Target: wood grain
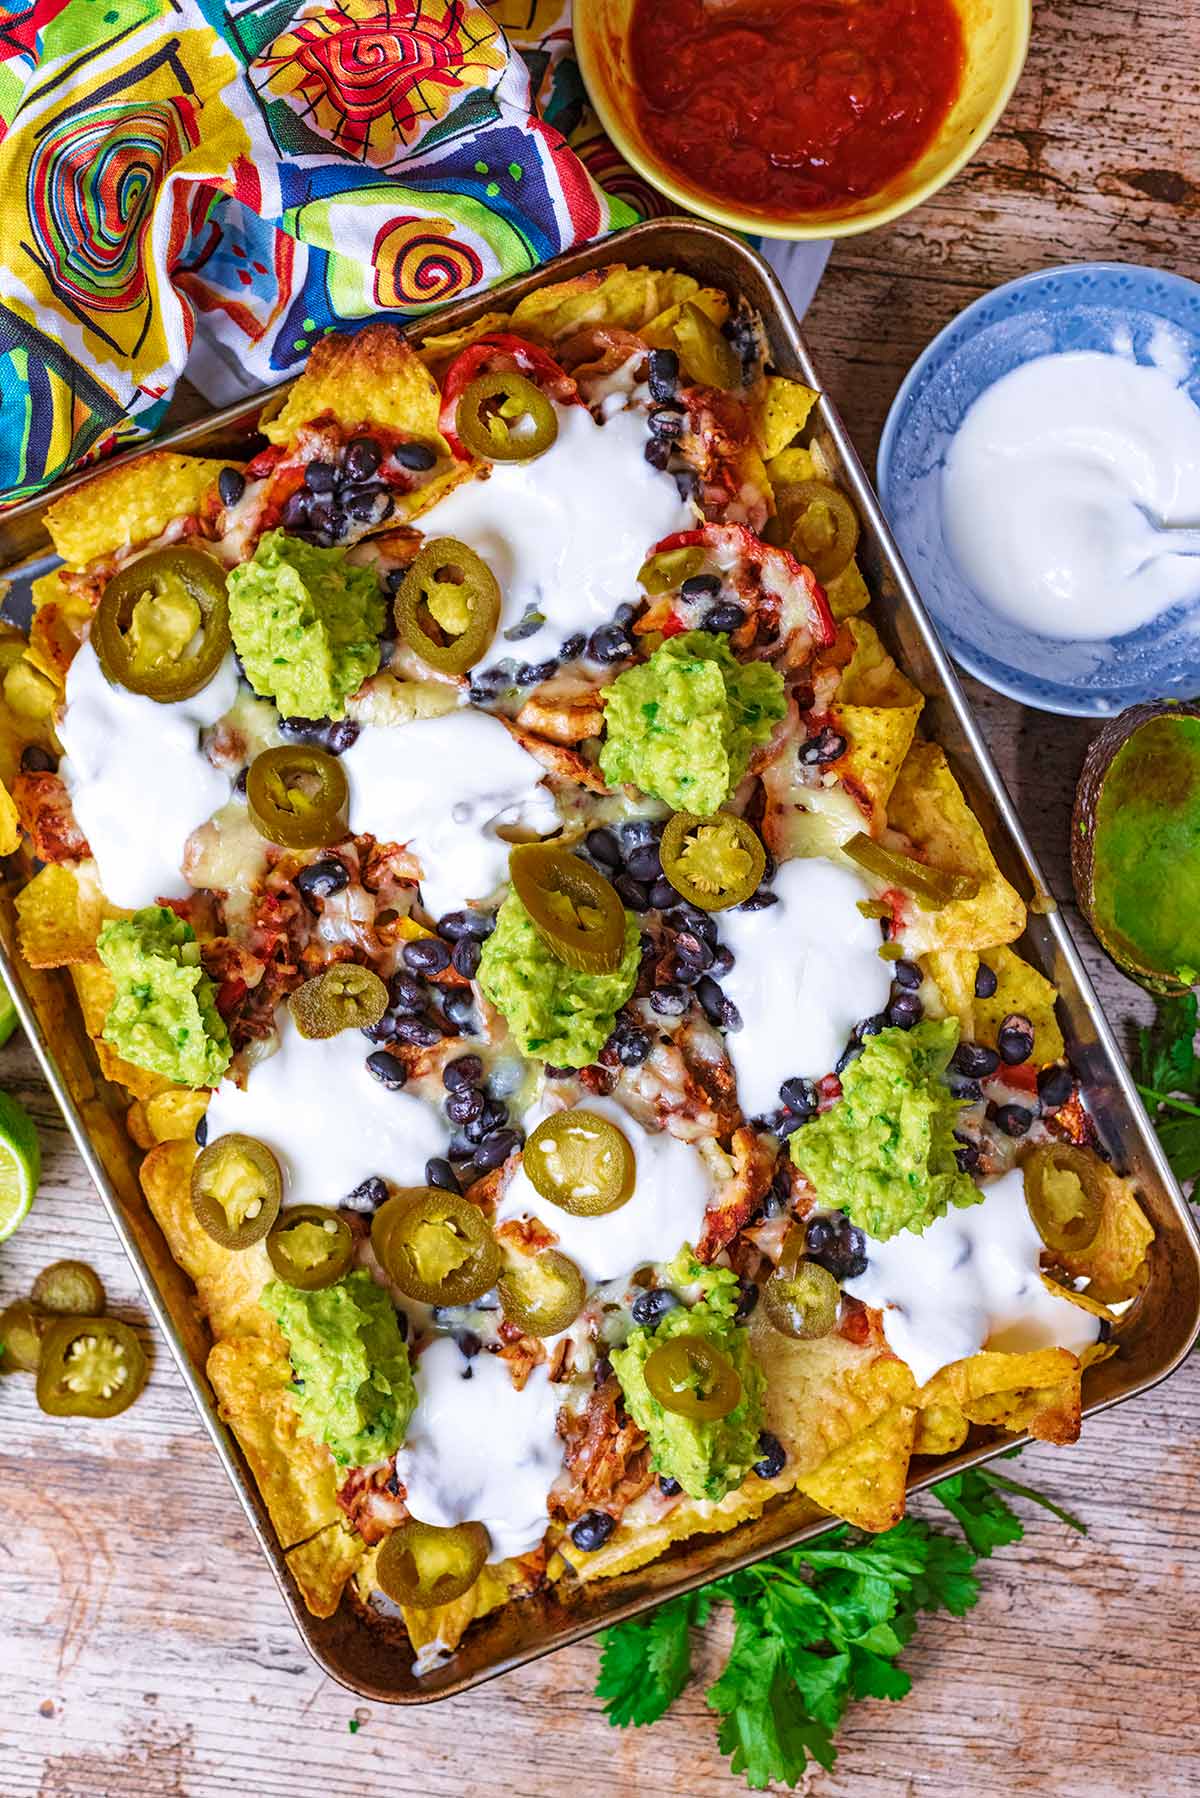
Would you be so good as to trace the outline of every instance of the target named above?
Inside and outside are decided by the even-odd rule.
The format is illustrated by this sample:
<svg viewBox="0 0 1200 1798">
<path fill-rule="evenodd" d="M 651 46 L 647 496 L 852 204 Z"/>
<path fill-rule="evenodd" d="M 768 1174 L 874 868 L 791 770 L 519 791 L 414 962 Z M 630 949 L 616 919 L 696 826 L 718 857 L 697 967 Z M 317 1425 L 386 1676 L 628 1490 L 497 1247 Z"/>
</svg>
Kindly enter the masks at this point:
<svg viewBox="0 0 1200 1798">
<path fill-rule="evenodd" d="M 0 1795 L 7 1798 L 352 1798 L 388 1791 L 404 1798 L 459 1798 L 463 1792 L 550 1798 L 575 1785 L 635 1798 L 701 1798 L 743 1790 L 717 1755 L 700 1679 L 654 1731 L 618 1734 L 607 1728 L 591 1695 L 597 1652 L 587 1644 L 463 1698 L 416 1711 L 369 1710 L 317 1673 L 294 1634 L 165 1351 L 151 1347 L 155 1367 L 146 1396 L 126 1418 L 73 1431 L 36 1413 L 27 1381 L 0 1380 Z M 1026 1541 L 987 1567 L 984 1597 L 970 1621 L 932 1620 L 906 1656 L 915 1690 L 901 1706 L 861 1705 L 844 1732 L 838 1769 L 808 1781 L 813 1798 L 1034 1798 L 1183 1798 L 1200 1787 L 1200 1466 L 1200 1371 L 1194 1363 L 1152 1394 L 1090 1424 L 1076 1450 L 1027 1452 L 1026 1475 L 1088 1519 L 1086 1541 L 1035 1514 Z M 1200 275 L 1200 14 L 1192 0 L 1068 0 L 1038 6 L 1033 51 L 1013 104 L 993 138 L 953 186 L 901 224 L 838 249 L 809 316 L 808 338 L 869 467 L 887 406 L 910 360 L 960 307 L 997 282 L 1056 261 L 1097 258 L 1155 262 Z M 25 1050 L 18 1042 L 0 1053 L 0 1083 L 31 1105 L 48 1153 L 36 1216 L 0 1254 L 0 1302 L 17 1295 L 52 1257 L 83 1254 L 103 1273 L 117 1314 L 143 1318 L 133 1281 Z M 989 738 L 1061 900 L 1068 891 L 1064 852 L 1072 787 L 1089 734 L 1087 724 L 1029 713 L 972 687 Z M 1113 1019 L 1125 1021 L 1142 1001 L 1102 959 L 1067 908 Z"/>
</svg>

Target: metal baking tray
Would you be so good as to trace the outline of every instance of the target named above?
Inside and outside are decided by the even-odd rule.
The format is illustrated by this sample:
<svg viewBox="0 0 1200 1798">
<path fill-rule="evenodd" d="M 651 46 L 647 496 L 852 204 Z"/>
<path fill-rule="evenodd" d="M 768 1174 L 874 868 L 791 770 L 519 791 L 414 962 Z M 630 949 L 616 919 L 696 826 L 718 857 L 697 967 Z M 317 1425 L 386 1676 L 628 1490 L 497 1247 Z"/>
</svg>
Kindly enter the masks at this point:
<svg viewBox="0 0 1200 1798">
<path fill-rule="evenodd" d="M 66 977 L 23 970 L 14 956 L 11 873 L 0 893 L 0 967 L 51 1088 L 119 1236 L 303 1640 L 322 1669 L 358 1695 L 381 1702 L 418 1703 L 454 1694 L 818 1532 L 829 1520 L 799 1494 L 774 1501 L 763 1515 L 730 1533 L 676 1545 L 664 1558 L 619 1578 L 587 1584 L 568 1579 L 550 1591 L 512 1604 L 473 1625 L 454 1657 L 437 1670 L 415 1678 L 410 1650 L 372 1622 L 348 1596 L 330 1620 L 311 1618 L 293 1584 L 258 1490 L 233 1436 L 222 1422 L 204 1370 L 209 1339 L 190 1302 L 191 1284 L 174 1262 L 137 1185 L 138 1153 L 122 1128 L 123 1097 L 100 1076 Z M 1124 1170 L 1134 1175 L 1157 1232 L 1149 1284 L 1121 1338 L 1121 1353 L 1084 1375 L 1086 1417 L 1147 1390 L 1179 1365 L 1200 1332 L 1200 1242 L 1061 916 L 1052 910 L 1031 912 L 1021 951 L 1060 989 L 1063 1027 L 1103 1140 Z M 1048 890 L 1028 841 L 900 556 L 866 476 L 831 403 L 822 396 L 811 429 L 861 517 L 860 561 L 875 601 L 873 615 L 903 666 L 928 696 L 925 728 L 943 745 L 1007 875 L 1028 900 Z M 437 315 L 438 330 L 455 329 L 498 305 L 511 305 L 541 284 L 621 260 L 683 270 L 744 298 L 764 319 L 776 369 L 822 389 L 788 302 L 770 269 L 742 240 L 710 224 L 667 218 L 638 226 Z M 46 495 L 0 516 L 0 574 L 12 584 L 5 610 L 18 618 L 28 579 L 54 564 L 42 520 Z M 160 445 L 214 455 L 252 453 L 261 396 L 159 440 Z M 913 1462 L 910 1491 L 995 1455 L 1013 1442 L 1007 1437 L 939 1459 Z"/>
</svg>

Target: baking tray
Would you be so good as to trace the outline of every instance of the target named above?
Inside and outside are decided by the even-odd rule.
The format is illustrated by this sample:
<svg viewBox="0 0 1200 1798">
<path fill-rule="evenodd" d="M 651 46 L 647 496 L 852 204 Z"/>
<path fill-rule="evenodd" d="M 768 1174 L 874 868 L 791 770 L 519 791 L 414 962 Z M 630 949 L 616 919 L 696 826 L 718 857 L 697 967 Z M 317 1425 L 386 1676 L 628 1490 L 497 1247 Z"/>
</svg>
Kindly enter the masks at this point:
<svg viewBox="0 0 1200 1798">
<path fill-rule="evenodd" d="M 774 1501 L 763 1515 L 728 1534 L 677 1545 L 662 1560 L 613 1580 L 568 1584 L 505 1607 L 474 1625 L 448 1664 L 417 1679 L 409 1649 L 369 1622 L 348 1596 L 330 1620 L 310 1617 L 292 1581 L 257 1488 L 235 1440 L 222 1422 L 204 1370 L 209 1339 L 190 1302 L 191 1284 L 175 1264 L 139 1190 L 136 1153 L 122 1126 L 123 1096 L 103 1080 L 80 1024 L 68 978 L 23 970 L 13 955 L 12 876 L 0 893 L 0 967 L 54 1095 L 283 1595 L 301 1637 L 322 1669 L 360 1696 L 383 1702 L 418 1703 L 454 1694 L 820 1531 L 829 1519 L 798 1494 Z M 1156 1231 L 1149 1284 L 1121 1338 L 1121 1353 L 1084 1375 L 1085 1417 L 1146 1391 L 1180 1364 L 1200 1330 L 1200 1242 L 1062 918 L 1053 909 L 1031 912 L 1021 951 L 1059 988 L 1065 1033 L 1103 1142 L 1138 1185 Z M 875 603 L 873 615 L 906 670 L 927 694 L 928 732 L 942 743 L 1007 875 L 1027 899 L 1047 894 L 1044 878 L 836 412 L 822 396 L 811 429 L 863 521 L 859 555 Z M 820 390 L 821 384 L 784 294 L 769 268 L 742 240 L 710 224 L 670 218 L 646 223 L 437 315 L 437 329 L 452 330 L 551 281 L 623 260 L 679 269 L 745 298 L 765 319 L 775 368 Z M 0 571 L 12 584 L 5 610 L 19 619 L 29 579 L 54 563 L 42 521 L 46 495 L 0 516 Z M 214 455 L 251 453 L 262 396 L 160 439 L 159 445 Z M 910 1491 L 1002 1452 L 1014 1439 L 1006 1437 L 941 1459 L 913 1462 Z"/>
</svg>

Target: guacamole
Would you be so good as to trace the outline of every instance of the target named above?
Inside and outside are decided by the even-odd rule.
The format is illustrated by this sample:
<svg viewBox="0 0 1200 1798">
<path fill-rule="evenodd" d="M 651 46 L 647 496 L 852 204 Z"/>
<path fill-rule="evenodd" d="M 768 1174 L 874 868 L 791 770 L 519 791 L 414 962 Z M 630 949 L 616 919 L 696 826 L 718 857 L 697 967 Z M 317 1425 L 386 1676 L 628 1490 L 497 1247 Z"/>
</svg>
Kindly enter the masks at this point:
<svg viewBox="0 0 1200 1798">
<path fill-rule="evenodd" d="M 276 530 L 262 536 L 252 560 L 231 569 L 227 580 L 232 638 L 250 684 L 261 697 L 273 698 L 282 715 L 308 718 L 343 717 L 346 697 L 377 671 L 380 659 L 379 637 L 386 620 L 386 604 L 374 570 L 350 564 L 343 549 L 319 548 Z"/>
<path fill-rule="evenodd" d="M 153 906 L 136 911 L 132 918 L 105 922 L 96 947 L 116 986 L 116 996 L 104 1023 L 103 1036 L 126 1060 L 186 1087 L 214 1087 L 229 1066 L 232 1052 L 226 1025 L 216 1008 L 214 984 L 200 966 L 200 947 L 192 928 L 167 907 Z"/>
<path fill-rule="evenodd" d="M 621 674 L 605 693 L 606 738 L 599 761 L 604 778 L 612 787 L 626 782 L 680 810 L 706 817 L 716 811 L 745 775 L 753 746 L 765 743 L 786 709 L 782 676 L 766 662 L 739 663 L 730 651 L 726 638 L 697 630 L 666 640 L 645 663 Z"/>
<path fill-rule="evenodd" d="M 841 1074 L 842 1098 L 828 1110 L 792 1135 L 791 1158 L 815 1189 L 821 1205 L 842 1210 L 871 1237 L 883 1242 L 905 1228 L 920 1234 L 952 1204 L 963 1208 L 981 1200 L 981 1190 L 957 1167 L 954 1125 L 961 1107 L 941 1079 L 957 1046 L 960 1028 L 954 1018 L 924 1021 L 909 1031 L 890 1027 L 867 1039 L 862 1054 Z"/>
<path fill-rule="evenodd" d="M 511 891 L 498 911 L 496 927 L 484 944 L 477 977 L 485 996 L 503 1014 L 522 1053 L 539 1056 L 557 1067 L 584 1067 L 594 1062 L 613 1028 L 616 1013 L 634 991 L 640 963 L 640 932 L 636 919 L 626 911 L 624 948 L 619 966 L 613 973 L 591 975 L 572 969 L 556 958 L 543 940 L 518 896 Z"/>
<path fill-rule="evenodd" d="M 718 1501 L 738 1486 L 761 1456 L 759 1438 L 763 1421 L 764 1376 L 752 1354 L 747 1330 L 733 1321 L 741 1291 L 737 1275 L 727 1268 L 701 1266 L 687 1244 L 666 1270 L 666 1284 L 676 1288 L 702 1287 L 698 1301 L 669 1311 L 655 1329 L 634 1328 L 624 1346 L 609 1353 L 630 1416 L 649 1438 L 652 1469 L 665 1477 L 677 1480 L 691 1498 Z M 649 1390 L 644 1375 L 645 1364 L 657 1346 L 681 1336 L 698 1336 L 713 1344 L 732 1362 L 742 1382 L 742 1398 L 729 1414 L 715 1421 L 699 1421 L 665 1409 Z"/>
<path fill-rule="evenodd" d="M 328 1445 L 338 1466 L 362 1466 L 386 1459 L 400 1446 L 417 1401 L 406 1345 L 400 1336 L 395 1309 L 387 1293 L 363 1270 L 354 1270 L 330 1287 L 302 1291 L 275 1279 L 266 1286 L 260 1299 L 287 1339 L 296 1385 L 292 1388 L 304 1433 Z"/>
</svg>

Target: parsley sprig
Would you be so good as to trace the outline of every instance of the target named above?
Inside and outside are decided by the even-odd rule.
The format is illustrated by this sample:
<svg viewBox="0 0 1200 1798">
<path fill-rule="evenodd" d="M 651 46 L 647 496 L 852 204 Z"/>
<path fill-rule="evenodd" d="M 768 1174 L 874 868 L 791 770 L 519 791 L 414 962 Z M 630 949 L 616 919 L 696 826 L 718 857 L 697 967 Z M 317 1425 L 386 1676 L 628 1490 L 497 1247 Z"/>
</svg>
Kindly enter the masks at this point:
<svg viewBox="0 0 1200 1798">
<path fill-rule="evenodd" d="M 1023 1536 L 1023 1524 L 1007 1501 L 1009 1496 L 1032 1500 L 1081 1533 L 1086 1526 L 1034 1490 L 984 1466 L 949 1477 L 931 1489 L 962 1529 L 961 1539 L 912 1514 L 880 1536 L 867 1536 L 844 1525 L 604 1632 L 597 1691 L 610 1722 L 619 1727 L 651 1725 L 665 1714 L 692 1676 L 692 1631 L 703 1626 L 719 1604 L 733 1609 L 734 1634 L 726 1665 L 705 1696 L 718 1718 L 718 1746 L 754 1791 L 777 1781 L 794 1788 L 810 1759 L 828 1770 L 837 1758 L 833 1735 L 850 1703 L 863 1698 L 901 1699 L 912 1683 L 897 1659 L 916 1631 L 921 1613 L 943 1610 L 961 1618 L 979 1599 L 975 1562 Z"/>
<path fill-rule="evenodd" d="M 1196 1055 L 1197 999 L 1194 992 L 1160 1001 L 1153 1026 L 1138 1029 L 1135 1077 L 1175 1176 L 1182 1182 L 1195 1181 L 1200 1174 L 1200 1056 Z"/>
</svg>

